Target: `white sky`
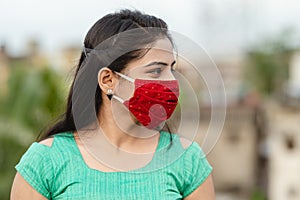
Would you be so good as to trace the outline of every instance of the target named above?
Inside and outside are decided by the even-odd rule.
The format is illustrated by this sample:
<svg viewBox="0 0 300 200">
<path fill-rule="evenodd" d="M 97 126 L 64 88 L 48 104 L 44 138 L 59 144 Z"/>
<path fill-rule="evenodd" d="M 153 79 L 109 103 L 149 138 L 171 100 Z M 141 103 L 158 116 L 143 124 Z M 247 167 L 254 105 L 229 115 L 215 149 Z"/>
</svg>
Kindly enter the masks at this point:
<svg viewBox="0 0 300 200">
<path fill-rule="evenodd" d="M 300 1 L 296 0 L 153 0 L 149 1 L 135 0 L 87 0 L 83 1 L 65 0 L 53 0 L 49 1 L 31 0 L 0 0 L 0 43 L 5 43 L 9 51 L 13 53 L 17 53 L 21 52 L 29 38 L 36 38 L 40 43 L 42 48 L 48 52 L 54 51 L 68 44 L 81 44 L 88 29 L 100 18 L 106 14 L 122 8 L 135 8 L 145 12 L 162 18 L 167 22 L 171 30 L 184 34 L 198 43 L 200 43 L 210 51 L 234 51 L 244 44 L 254 41 L 267 33 L 274 33 L 286 26 L 293 26 L 300 30 Z"/>
</svg>

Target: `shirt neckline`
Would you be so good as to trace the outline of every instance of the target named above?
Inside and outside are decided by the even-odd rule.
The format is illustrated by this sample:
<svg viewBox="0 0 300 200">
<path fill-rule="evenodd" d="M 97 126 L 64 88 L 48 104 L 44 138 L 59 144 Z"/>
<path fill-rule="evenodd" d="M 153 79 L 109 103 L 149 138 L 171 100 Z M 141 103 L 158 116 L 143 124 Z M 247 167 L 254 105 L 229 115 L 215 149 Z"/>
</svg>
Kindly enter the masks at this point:
<svg viewBox="0 0 300 200">
<path fill-rule="evenodd" d="M 76 142 L 73 132 L 69 132 L 72 136 L 72 144 L 76 150 L 76 154 L 80 157 L 81 162 L 87 170 L 102 174 L 111 175 L 116 174 L 114 175 L 121 174 L 127 174 L 138 173 L 142 173 L 145 168 L 149 167 L 149 166 L 156 157 L 157 153 L 163 146 L 164 140 L 166 136 L 165 135 L 170 133 L 168 133 L 164 131 L 159 131 L 160 137 L 159 135 L 159 140 L 157 145 L 153 156 L 150 162 L 148 163 L 143 167 L 137 169 L 126 171 L 103 171 L 98 169 L 92 168 L 86 163 L 84 159 Z M 140 172 L 138 171 L 143 170 Z"/>
</svg>

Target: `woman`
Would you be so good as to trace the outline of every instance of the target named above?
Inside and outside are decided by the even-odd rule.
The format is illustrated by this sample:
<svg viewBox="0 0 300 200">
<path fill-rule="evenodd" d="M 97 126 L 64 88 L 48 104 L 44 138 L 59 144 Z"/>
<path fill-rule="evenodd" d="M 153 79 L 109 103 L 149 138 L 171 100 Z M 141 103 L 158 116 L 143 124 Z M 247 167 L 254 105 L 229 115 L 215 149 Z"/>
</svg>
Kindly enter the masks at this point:
<svg viewBox="0 0 300 200">
<path fill-rule="evenodd" d="M 61 120 L 56 124 L 37 142 L 33 143 L 24 155 L 16 167 L 17 171 L 11 191 L 11 199 L 131 199 L 166 199 L 205 200 L 214 199 L 214 189 L 211 174 L 212 168 L 207 161 L 199 146 L 171 132 L 166 122 L 171 116 L 178 102 L 179 90 L 178 82 L 174 77 L 173 70 L 175 62 L 173 51 L 174 47 L 165 22 L 158 18 L 144 14 L 138 11 L 122 10 L 119 12 L 106 15 L 94 24 L 87 34 L 84 42 L 84 46 L 69 94 L 66 111 Z"/>
</svg>

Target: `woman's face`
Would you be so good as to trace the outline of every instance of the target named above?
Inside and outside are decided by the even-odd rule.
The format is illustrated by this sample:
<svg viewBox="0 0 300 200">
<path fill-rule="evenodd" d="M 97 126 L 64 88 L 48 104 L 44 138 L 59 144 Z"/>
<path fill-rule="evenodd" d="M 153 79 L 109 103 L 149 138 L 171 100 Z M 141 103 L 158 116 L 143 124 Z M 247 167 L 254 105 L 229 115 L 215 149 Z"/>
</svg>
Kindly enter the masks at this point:
<svg viewBox="0 0 300 200">
<path fill-rule="evenodd" d="M 130 62 L 126 68 L 120 72 L 133 79 L 159 80 L 175 80 L 173 73 L 175 62 L 173 51 L 173 47 L 169 39 L 165 38 L 166 39 L 159 39 L 152 45 L 150 50 L 141 58 L 137 60 Z M 129 124 L 138 124 L 138 121 L 134 118 L 132 114 L 128 112 L 128 109 L 120 105 L 120 102 L 113 100 L 113 111 L 115 115 L 116 120 L 120 127 L 127 127 Z M 126 101 L 132 97 L 134 93 L 135 89 L 135 85 L 131 82 L 119 76 L 117 86 L 114 91 L 114 95 L 115 95 Z M 124 130 L 128 129 L 126 128 L 122 129 Z"/>
<path fill-rule="evenodd" d="M 121 71 L 121 73 L 133 79 L 159 80 L 174 80 L 175 78 L 173 74 L 173 71 L 176 63 L 173 52 L 173 46 L 168 38 L 164 38 L 158 40 L 152 45 L 150 50 L 141 58 L 137 60 L 130 62 L 125 69 Z M 130 82 L 120 77 L 118 86 L 120 87 L 116 91 L 119 95 L 123 97 L 123 99 L 127 99 L 131 97 L 134 91 L 134 85 Z"/>
</svg>

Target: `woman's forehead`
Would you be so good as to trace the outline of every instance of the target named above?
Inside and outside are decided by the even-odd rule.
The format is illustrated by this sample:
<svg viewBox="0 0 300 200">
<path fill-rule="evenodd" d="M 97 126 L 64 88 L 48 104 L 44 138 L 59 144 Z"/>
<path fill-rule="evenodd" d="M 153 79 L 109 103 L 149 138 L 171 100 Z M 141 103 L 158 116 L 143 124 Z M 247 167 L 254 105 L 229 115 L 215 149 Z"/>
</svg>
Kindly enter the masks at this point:
<svg viewBox="0 0 300 200">
<path fill-rule="evenodd" d="M 149 64 L 155 62 L 160 63 L 158 62 L 164 63 L 168 63 L 166 64 L 171 65 L 174 61 L 173 45 L 172 44 L 169 39 L 161 39 L 157 41 L 156 41 L 142 58 L 135 60 L 129 63 L 126 68 L 127 68 L 126 71 L 131 70 L 133 70 L 135 68 L 141 67 Z"/>
<path fill-rule="evenodd" d="M 173 46 L 171 42 L 168 38 L 164 37 L 164 38 L 159 39 L 154 42 L 152 46 L 153 48 L 157 49 L 161 49 L 167 51 L 173 51 Z"/>
</svg>

